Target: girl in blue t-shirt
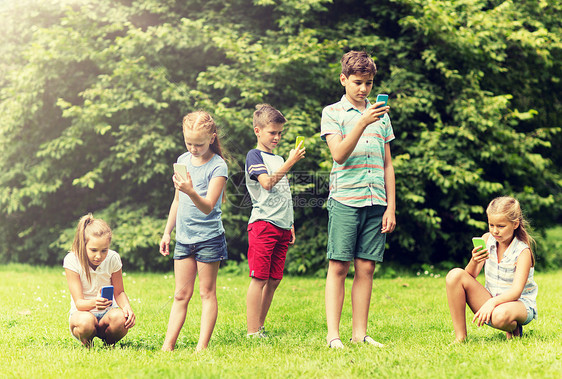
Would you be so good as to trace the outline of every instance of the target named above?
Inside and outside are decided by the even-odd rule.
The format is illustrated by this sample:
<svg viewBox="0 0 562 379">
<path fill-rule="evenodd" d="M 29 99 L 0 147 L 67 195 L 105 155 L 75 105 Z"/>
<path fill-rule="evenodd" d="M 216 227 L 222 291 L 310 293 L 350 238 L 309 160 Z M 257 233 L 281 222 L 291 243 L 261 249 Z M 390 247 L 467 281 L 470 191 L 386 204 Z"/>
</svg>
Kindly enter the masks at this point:
<svg viewBox="0 0 562 379">
<path fill-rule="evenodd" d="M 476 247 L 472 250 L 472 256 L 465 269 L 457 268 L 450 271 L 446 278 L 447 296 L 455 334 L 455 342 L 462 342 L 467 338 L 466 317 L 466 304 L 474 313 L 473 321 L 479 326 L 486 324 L 498 329 L 505 331 L 508 339 L 522 336 L 522 327 L 536 318 L 537 312 L 536 300 L 538 288 L 533 278 L 535 258 L 530 247 L 534 241 L 527 231 L 527 222 L 523 217 L 519 202 L 512 197 L 504 196 L 492 200 L 486 211 L 488 219 L 489 231 L 482 236 L 486 244 L 486 248 Z M 485 287 L 476 279 L 483 267 L 485 271 Z"/>
<path fill-rule="evenodd" d="M 215 324 L 218 310 L 216 294 L 216 282 L 220 261 L 228 259 L 220 206 L 227 178 L 227 166 L 223 158 L 216 125 L 209 113 L 198 111 L 185 116 L 182 124 L 185 144 L 188 151 L 178 158 L 177 163 L 186 167 L 186 174 L 175 173 L 172 179 L 175 187 L 175 194 L 169 213 L 168 219 L 160 245 L 160 254 L 168 256 L 172 230 L 176 227 L 176 242 L 174 254 L 175 292 L 166 335 L 162 350 L 167 351 L 174 350 L 177 339 L 186 317 L 188 304 L 193 293 L 195 279 L 198 273 L 202 308 L 200 334 L 196 352 L 207 348 Z"/>
</svg>

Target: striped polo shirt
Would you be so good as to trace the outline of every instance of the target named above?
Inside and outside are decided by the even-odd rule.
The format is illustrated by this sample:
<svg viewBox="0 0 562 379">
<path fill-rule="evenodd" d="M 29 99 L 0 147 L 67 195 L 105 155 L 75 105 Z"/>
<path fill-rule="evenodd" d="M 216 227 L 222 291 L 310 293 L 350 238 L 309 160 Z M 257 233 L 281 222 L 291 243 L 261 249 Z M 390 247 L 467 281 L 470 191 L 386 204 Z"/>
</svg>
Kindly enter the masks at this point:
<svg viewBox="0 0 562 379">
<path fill-rule="evenodd" d="M 334 161 L 330 175 L 330 192 L 329 197 L 345 205 L 356 207 L 362 207 L 376 205 L 387 205 L 384 177 L 385 144 L 395 139 L 389 115 L 385 114 L 383 119 L 368 125 L 359 140 L 353 152 L 342 165 Z M 340 101 L 324 108 L 322 113 L 321 130 L 321 138 L 325 141 L 328 134 L 338 134 L 344 139 L 352 130 L 362 115 L 360 111 L 350 103 L 344 95 Z M 366 110 L 372 105 L 366 100 Z"/>
<path fill-rule="evenodd" d="M 485 287 L 493 297 L 500 295 L 511 288 L 514 279 L 516 268 L 516 262 L 521 252 L 529 247 L 528 245 L 514 237 L 510 245 L 503 255 L 501 262 L 498 263 L 497 254 L 497 241 L 491 234 L 487 241 L 487 248 L 489 252 L 489 259 L 486 260 L 485 267 Z M 522 294 L 518 300 L 522 301 L 526 307 L 535 310 L 535 319 L 537 310 L 536 299 L 538 291 L 538 287 L 533 278 L 534 272 L 534 267 L 531 267 Z"/>
</svg>

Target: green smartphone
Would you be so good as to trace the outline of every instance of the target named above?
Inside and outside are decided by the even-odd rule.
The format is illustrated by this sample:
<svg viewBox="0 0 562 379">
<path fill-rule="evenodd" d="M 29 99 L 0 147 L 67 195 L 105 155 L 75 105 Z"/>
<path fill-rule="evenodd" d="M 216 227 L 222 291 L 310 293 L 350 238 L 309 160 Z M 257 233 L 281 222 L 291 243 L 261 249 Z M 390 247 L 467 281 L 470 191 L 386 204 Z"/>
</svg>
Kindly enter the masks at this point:
<svg viewBox="0 0 562 379">
<path fill-rule="evenodd" d="M 479 237 L 474 237 L 472 238 L 473 246 L 476 248 L 481 248 L 478 250 L 482 250 L 486 248 L 486 244 L 483 238 Z"/>
<path fill-rule="evenodd" d="M 304 147 L 304 143 L 305 137 L 303 136 L 297 136 L 295 144 L 295 148 L 296 150 L 301 142 L 303 143 L 303 145 L 302 147 Z"/>
</svg>

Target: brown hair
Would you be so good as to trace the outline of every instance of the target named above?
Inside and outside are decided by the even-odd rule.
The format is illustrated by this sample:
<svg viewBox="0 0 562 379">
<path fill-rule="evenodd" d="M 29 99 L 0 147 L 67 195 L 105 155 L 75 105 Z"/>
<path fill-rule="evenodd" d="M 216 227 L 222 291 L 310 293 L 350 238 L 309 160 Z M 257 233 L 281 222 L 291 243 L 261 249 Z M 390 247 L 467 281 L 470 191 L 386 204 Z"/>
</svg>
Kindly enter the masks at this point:
<svg viewBox="0 0 562 379">
<path fill-rule="evenodd" d="M 286 118 L 285 118 L 281 112 L 272 106 L 268 104 L 256 104 L 256 110 L 253 115 L 253 126 L 261 129 L 265 127 L 270 123 L 283 124 L 287 122 Z"/>
<path fill-rule="evenodd" d="M 211 115 L 204 111 L 196 111 L 188 114 L 183 118 L 182 127 L 183 130 L 189 129 L 194 130 L 199 129 L 203 129 L 207 130 L 210 134 L 214 134 L 216 135 L 213 142 L 210 146 L 211 151 L 219 156 L 224 159 L 224 157 L 218 135 L 217 131 L 217 127 Z"/>
<path fill-rule="evenodd" d="M 352 50 L 343 55 L 341 59 L 342 73 L 347 77 L 358 73 L 362 75 L 369 74 L 376 75 L 377 69 L 375 64 L 372 58 L 364 51 L 354 51 Z"/>
<path fill-rule="evenodd" d="M 533 250 L 531 246 L 536 244 L 534 239 L 528 232 L 529 223 L 523 216 L 519 201 L 512 197 L 508 196 L 496 197 L 491 201 L 486 210 L 487 215 L 500 215 L 505 217 L 511 222 L 519 222 L 519 226 L 515 229 L 514 234 L 518 239 L 528 245 L 531 252 L 532 260 L 532 264 L 534 267 L 535 261 Z"/>
<path fill-rule="evenodd" d="M 106 236 L 111 242 L 112 234 L 111 230 L 106 222 L 100 219 L 95 219 L 91 213 L 89 213 L 81 218 L 78 223 L 72 247 L 72 251 L 77 257 L 86 275 L 87 281 L 91 283 L 91 279 L 89 267 L 89 260 L 87 254 L 86 246 L 91 237 L 98 237 L 98 238 Z"/>
</svg>

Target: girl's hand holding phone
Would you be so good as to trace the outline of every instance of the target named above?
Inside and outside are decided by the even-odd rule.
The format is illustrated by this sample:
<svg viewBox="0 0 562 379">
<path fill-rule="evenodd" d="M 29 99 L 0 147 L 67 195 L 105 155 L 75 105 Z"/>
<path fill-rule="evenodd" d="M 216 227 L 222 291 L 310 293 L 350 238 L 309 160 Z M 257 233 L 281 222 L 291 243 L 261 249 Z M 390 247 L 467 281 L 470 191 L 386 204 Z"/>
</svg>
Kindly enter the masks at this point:
<svg viewBox="0 0 562 379">
<path fill-rule="evenodd" d="M 107 308 L 112 305 L 112 300 L 107 299 L 101 296 L 101 288 L 96 298 L 95 297 L 96 309 L 99 310 L 103 310 Z"/>
<path fill-rule="evenodd" d="M 474 247 L 472 251 L 472 258 L 476 263 L 480 263 L 484 261 L 489 258 L 489 253 L 487 249 L 483 249 L 480 247 Z"/>
<path fill-rule="evenodd" d="M 189 195 L 190 193 L 194 191 L 193 183 L 189 172 L 186 173 L 186 177 L 185 181 L 178 173 L 175 173 L 173 177 L 174 187 L 179 190 Z"/>
</svg>

